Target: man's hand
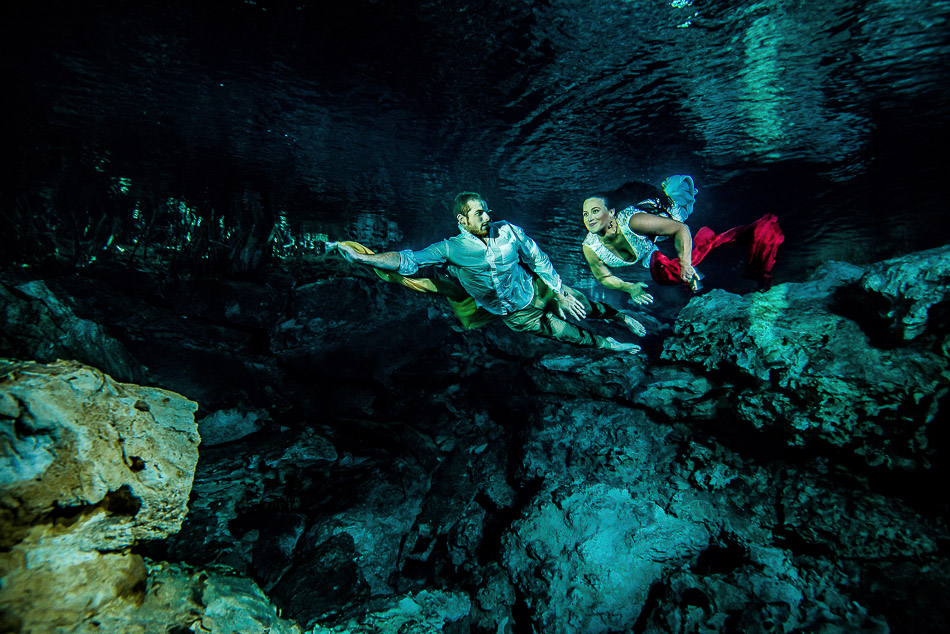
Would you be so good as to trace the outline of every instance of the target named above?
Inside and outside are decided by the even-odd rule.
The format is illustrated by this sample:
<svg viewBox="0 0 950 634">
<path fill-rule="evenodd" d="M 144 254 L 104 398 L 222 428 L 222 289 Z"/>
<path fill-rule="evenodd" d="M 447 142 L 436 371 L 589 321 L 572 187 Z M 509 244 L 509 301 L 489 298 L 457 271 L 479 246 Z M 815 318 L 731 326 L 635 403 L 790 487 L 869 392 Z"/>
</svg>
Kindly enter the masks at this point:
<svg viewBox="0 0 950 634">
<path fill-rule="evenodd" d="M 653 303 L 654 297 L 645 290 L 647 286 L 645 283 L 631 283 L 632 288 L 628 291 L 631 303 L 638 305 L 647 305 Z"/>
<path fill-rule="evenodd" d="M 390 271 L 399 271 L 401 264 L 401 255 L 397 252 L 389 252 L 377 254 L 371 253 L 361 253 L 352 247 L 340 242 L 326 242 L 327 251 L 333 248 L 337 249 L 343 257 L 348 262 L 368 265 L 380 269 Z"/>
<path fill-rule="evenodd" d="M 355 263 L 362 263 L 361 256 L 356 250 L 349 246 L 338 242 L 332 244 L 348 262 Z"/>
<path fill-rule="evenodd" d="M 566 318 L 564 313 L 578 320 L 583 319 L 586 315 L 586 309 L 583 302 L 569 293 L 562 292 L 555 295 L 558 307 L 557 315 L 563 319 Z"/>
</svg>

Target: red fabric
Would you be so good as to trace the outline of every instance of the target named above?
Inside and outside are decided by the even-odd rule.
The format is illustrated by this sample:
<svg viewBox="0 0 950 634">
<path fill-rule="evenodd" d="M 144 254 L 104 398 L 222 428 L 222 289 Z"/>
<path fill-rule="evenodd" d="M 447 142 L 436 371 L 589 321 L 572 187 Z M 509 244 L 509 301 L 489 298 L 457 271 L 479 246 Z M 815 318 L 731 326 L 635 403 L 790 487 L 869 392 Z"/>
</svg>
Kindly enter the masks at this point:
<svg viewBox="0 0 950 634">
<path fill-rule="evenodd" d="M 697 266 L 712 250 L 721 245 L 734 242 L 748 242 L 749 246 L 748 257 L 744 277 L 751 279 L 758 280 L 764 291 L 772 286 L 771 271 L 775 264 L 778 248 L 785 239 L 776 216 L 769 213 L 753 223 L 730 229 L 717 235 L 709 227 L 703 227 L 693 236 L 692 265 Z M 650 268 L 653 279 L 661 285 L 672 285 L 685 283 L 680 279 L 679 258 L 671 259 L 656 250 L 651 259 Z"/>
</svg>

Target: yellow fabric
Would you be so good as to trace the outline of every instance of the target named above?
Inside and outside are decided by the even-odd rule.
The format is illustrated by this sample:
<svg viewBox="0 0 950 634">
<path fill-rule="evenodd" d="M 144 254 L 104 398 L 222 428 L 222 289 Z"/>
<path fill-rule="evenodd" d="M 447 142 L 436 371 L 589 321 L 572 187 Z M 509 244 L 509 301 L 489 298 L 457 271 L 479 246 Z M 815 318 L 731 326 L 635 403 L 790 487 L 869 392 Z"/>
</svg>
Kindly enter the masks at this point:
<svg viewBox="0 0 950 634">
<path fill-rule="evenodd" d="M 410 278 L 392 271 L 383 270 L 373 267 L 376 274 L 384 281 L 400 284 L 414 291 L 426 293 L 434 293 L 445 296 L 455 315 L 466 329 L 472 329 L 484 326 L 492 321 L 496 316 L 482 308 L 458 285 L 446 280 L 435 280 L 427 278 Z M 359 243 L 352 241 L 342 241 L 341 244 L 347 245 L 361 254 L 375 254 L 372 250 Z"/>
<path fill-rule="evenodd" d="M 434 282 L 426 278 L 408 278 L 392 271 L 382 270 L 374 267 L 373 269 L 378 276 L 385 281 L 401 284 L 413 290 L 420 292 L 429 292 L 434 293 L 438 291 Z M 374 254 L 374 251 L 357 242 L 351 241 L 344 241 L 340 243 L 352 248 L 361 254 Z"/>
<path fill-rule="evenodd" d="M 496 318 L 496 315 L 490 313 L 483 308 L 477 305 L 474 299 L 470 297 L 457 301 L 447 297 L 447 301 L 458 319 L 466 329 L 472 329 L 481 327 L 488 324 Z"/>
</svg>

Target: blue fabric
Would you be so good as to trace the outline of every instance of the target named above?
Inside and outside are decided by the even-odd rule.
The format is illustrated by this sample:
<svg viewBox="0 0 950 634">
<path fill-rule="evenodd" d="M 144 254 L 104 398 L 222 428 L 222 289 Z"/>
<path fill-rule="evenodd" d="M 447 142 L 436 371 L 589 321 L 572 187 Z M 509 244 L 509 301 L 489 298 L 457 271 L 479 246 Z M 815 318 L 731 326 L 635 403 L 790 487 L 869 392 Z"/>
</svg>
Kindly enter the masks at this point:
<svg viewBox="0 0 950 634">
<path fill-rule="evenodd" d="M 670 197 L 675 202 L 676 208 L 673 215 L 675 219 L 684 222 L 692 214 L 698 189 L 695 188 L 693 178 L 687 175 L 672 175 L 662 182 L 662 188 Z"/>
</svg>

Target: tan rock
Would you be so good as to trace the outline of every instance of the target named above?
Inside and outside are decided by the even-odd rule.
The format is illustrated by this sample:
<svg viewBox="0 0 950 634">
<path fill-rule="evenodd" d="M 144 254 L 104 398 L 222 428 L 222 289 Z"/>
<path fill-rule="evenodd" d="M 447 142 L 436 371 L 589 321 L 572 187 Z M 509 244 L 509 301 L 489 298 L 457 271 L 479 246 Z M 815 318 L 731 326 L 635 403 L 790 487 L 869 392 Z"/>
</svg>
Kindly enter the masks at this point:
<svg viewBox="0 0 950 634">
<path fill-rule="evenodd" d="M 44 364 L 0 360 L 0 615 L 0 631 L 47 632 L 97 631 L 104 615 L 134 613 L 146 597 L 147 569 L 141 557 L 127 550 L 136 540 L 161 538 L 179 530 L 185 516 L 197 459 L 196 404 L 177 394 L 160 389 L 117 383 L 97 369 L 72 362 Z"/>
<path fill-rule="evenodd" d="M 43 557 L 36 557 L 21 544 L 14 549 L 12 557 L 4 557 L 0 567 L 4 585 L 0 593 L 0 631 L 29 632 L 76 632 L 95 631 L 102 620 L 110 615 L 134 613 L 145 597 L 147 569 L 141 557 L 130 553 L 102 553 L 69 549 L 44 549 Z M 116 629 L 100 631 L 126 631 Z"/>
<path fill-rule="evenodd" d="M 119 383 L 96 369 L 73 362 L 46 364 L 0 361 L 0 547 L 8 549 L 41 525 L 45 539 L 64 534 L 81 549 L 116 550 L 130 545 L 137 540 L 161 538 L 178 531 L 185 516 L 197 459 L 199 438 L 194 417 L 197 404 L 177 394 L 162 389 Z"/>
</svg>

